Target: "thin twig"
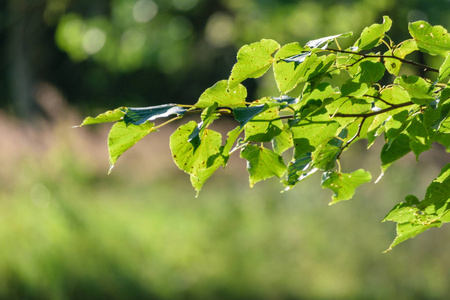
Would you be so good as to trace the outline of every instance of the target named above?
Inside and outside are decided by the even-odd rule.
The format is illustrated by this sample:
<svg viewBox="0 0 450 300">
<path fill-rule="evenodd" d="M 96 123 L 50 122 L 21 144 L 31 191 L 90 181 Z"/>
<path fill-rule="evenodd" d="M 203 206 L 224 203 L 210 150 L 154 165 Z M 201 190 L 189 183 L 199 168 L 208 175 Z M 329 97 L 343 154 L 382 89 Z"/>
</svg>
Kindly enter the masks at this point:
<svg viewBox="0 0 450 300">
<path fill-rule="evenodd" d="M 351 143 L 359 137 L 362 129 L 362 127 L 364 123 L 367 118 L 368 117 L 362 117 L 361 123 L 358 125 L 358 129 L 354 136 L 349 139 L 341 149 L 340 147 L 339 155 L 338 153 L 336 160 L 337 158 L 337 162 L 338 161 L 341 155 L 345 149 L 349 147 Z"/>
<path fill-rule="evenodd" d="M 336 52 L 340 53 L 358 55 L 362 57 L 363 58 L 357 61 L 359 61 L 363 59 L 370 58 L 384 58 L 382 59 L 388 58 L 395 59 L 407 64 L 413 65 L 417 67 L 421 68 L 425 71 L 436 72 L 434 73 L 439 73 L 439 70 L 420 63 L 402 58 L 392 55 L 377 55 L 365 54 L 349 51 L 336 49 L 328 48 L 327 50 L 331 52 Z"/>
<path fill-rule="evenodd" d="M 398 108 L 409 106 L 415 104 L 411 101 L 403 103 L 394 105 L 391 105 L 393 106 L 381 110 L 368 113 L 347 114 L 343 113 L 337 113 L 333 116 L 337 117 L 341 117 L 345 118 L 350 117 L 361 117 L 366 118 L 384 113 Z"/>
</svg>

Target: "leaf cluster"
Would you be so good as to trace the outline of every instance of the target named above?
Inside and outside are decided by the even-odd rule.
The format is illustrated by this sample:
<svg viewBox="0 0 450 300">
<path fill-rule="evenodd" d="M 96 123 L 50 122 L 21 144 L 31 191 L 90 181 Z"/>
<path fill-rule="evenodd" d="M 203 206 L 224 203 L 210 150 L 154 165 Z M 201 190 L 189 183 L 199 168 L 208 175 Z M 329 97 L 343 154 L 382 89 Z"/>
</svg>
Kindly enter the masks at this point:
<svg viewBox="0 0 450 300">
<path fill-rule="evenodd" d="M 190 175 L 192 185 L 198 193 L 207 179 L 220 167 L 225 167 L 231 154 L 238 151 L 247 164 L 250 186 L 272 177 L 279 177 L 285 190 L 289 190 L 316 172 L 322 172 L 322 187 L 331 189 L 333 193 L 331 204 L 352 198 L 357 187 L 372 180 L 371 173 L 361 169 L 348 173 L 342 171 L 339 163 L 341 154 L 357 141 L 365 139 L 369 148 L 378 137 L 385 141 L 380 154 L 382 174 L 397 160 L 411 152 L 418 158 L 420 154 L 431 149 L 432 143 L 440 143 L 450 152 L 450 90 L 449 86 L 450 64 L 450 34 L 442 26 L 432 26 L 426 22 L 420 21 L 409 24 L 410 39 L 395 44 L 387 34 L 393 21 L 385 15 L 383 22 L 365 28 L 354 44 L 347 49 L 341 49 L 338 40 L 352 36 L 351 32 L 310 40 L 304 46 L 297 42 L 281 45 L 274 40 L 266 39 L 244 46 L 237 52 L 237 60 L 228 79 L 220 81 L 204 91 L 194 105 L 169 104 L 142 108 L 122 107 L 85 120 L 81 125 L 109 122 L 116 122 L 111 129 L 108 139 L 111 169 L 120 155 L 145 136 L 170 122 L 196 113 L 200 116 L 198 121 L 191 121 L 178 127 L 170 138 L 170 147 L 174 161 L 179 168 Z M 438 227 L 449 221 L 450 185 L 450 163 L 428 188 L 425 199 L 421 201 L 411 195 L 390 211 L 384 220 L 397 222 L 397 236 L 391 247 L 432 227 Z M 256 99 L 248 99 L 244 81 L 249 78 L 258 78 L 272 70 L 279 94 Z M 407 59 L 412 52 L 441 56 L 444 60 L 438 69 Z M 224 115 L 236 119 L 236 127 L 228 133 L 226 138 L 209 126 Z M 415 67 L 428 76 L 400 75 L 404 64 Z M 155 121 L 163 118 L 168 120 L 156 125 Z"/>
</svg>

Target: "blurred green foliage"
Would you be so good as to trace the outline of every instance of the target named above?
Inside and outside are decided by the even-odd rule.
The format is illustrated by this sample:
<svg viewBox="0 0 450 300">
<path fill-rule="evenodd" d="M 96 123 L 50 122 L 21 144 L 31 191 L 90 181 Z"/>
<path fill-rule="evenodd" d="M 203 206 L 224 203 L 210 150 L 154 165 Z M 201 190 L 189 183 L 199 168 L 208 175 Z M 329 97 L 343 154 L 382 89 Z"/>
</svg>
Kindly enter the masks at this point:
<svg viewBox="0 0 450 300">
<path fill-rule="evenodd" d="M 13 182 L 0 189 L 0 241 L 3 246 L 0 252 L 0 299 L 7 299 L 314 299 L 445 299 L 449 292 L 449 260 L 445 241 L 450 237 L 448 228 L 432 231 L 397 248 L 389 254 L 382 254 L 394 236 L 393 224 L 379 224 L 388 208 L 408 189 L 413 192 L 423 191 L 427 181 L 420 185 L 419 178 L 436 175 L 417 172 L 421 167 L 408 162 L 400 165 L 377 186 L 368 186 L 350 202 L 328 207 L 330 192 L 303 184 L 288 193 L 279 193 L 278 183 L 273 180 L 249 190 L 247 181 L 238 173 L 218 175 L 196 199 L 186 179 L 177 177 L 169 170 L 158 175 L 159 179 L 149 180 L 119 169 L 107 177 L 95 171 L 93 166 L 84 162 L 65 142 L 61 142 L 37 160 L 31 155 L 13 168 Z M 137 169 L 158 159 L 150 156 L 138 164 L 127 167 Z M 437 171 L 436 165 L 428 160 L 428 170 Z M 320 177 L 313 177 L 311 181 L 319 181 Z"/>
</svg>

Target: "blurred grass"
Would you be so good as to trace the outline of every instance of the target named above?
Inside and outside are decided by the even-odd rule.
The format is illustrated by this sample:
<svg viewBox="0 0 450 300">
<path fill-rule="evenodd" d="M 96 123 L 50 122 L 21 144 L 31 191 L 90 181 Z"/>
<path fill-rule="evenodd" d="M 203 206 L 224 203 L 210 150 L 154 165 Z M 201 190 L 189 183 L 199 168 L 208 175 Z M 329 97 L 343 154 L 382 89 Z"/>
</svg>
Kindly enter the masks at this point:
<svg viewBox="0 0 450 300">
<path fill-rule="evenodd" d="M 3 143 L 0 176 L 0 299 L 305 299 L 445 299 L 450 291 L 449 228 L 432 230 L 397 247 L 390 254 L 382 254 L 394 237 L 394 224 L 380 223 L 386 213 L 410 192 L 422 197 L 427 185 L 439 173 L 439 165 L 446 157 L 436 160 L 435 156 L 448 155 L 437 152 L 416 164 L 413 158 L 407 158 L 392 167 L 380 183 L 364 185 L 352 200 L 329 207 L 331 192 L 320 188 L 320 176 L 314 176 L 288 193 L 280 193 L 281 186 L 277 180 L 269 180 L 249 189 L 243 161 L 231 161 L 230 171 L 220 171 L 206 184 L 198 199 L 189 184 L 188 176 L 165 164 L 169 157 L 166 132 L 147 138 L 120 159 L 112 175 L 107 176 L 106 133 L 102 130 L 69 129 L 68 123 L 77 124 L 73 119 L 59 125 L 42 125 L 31 131 L 11 120 L 0 125 L 3 136 L 12 143 Z M 346 153 L 343 167 L 349 169 L 363 167 L 372 171 L 374 178 L 378 175 L 377 151 L 361 152 L 362 144 L 352 153 Z"/>
</svg>

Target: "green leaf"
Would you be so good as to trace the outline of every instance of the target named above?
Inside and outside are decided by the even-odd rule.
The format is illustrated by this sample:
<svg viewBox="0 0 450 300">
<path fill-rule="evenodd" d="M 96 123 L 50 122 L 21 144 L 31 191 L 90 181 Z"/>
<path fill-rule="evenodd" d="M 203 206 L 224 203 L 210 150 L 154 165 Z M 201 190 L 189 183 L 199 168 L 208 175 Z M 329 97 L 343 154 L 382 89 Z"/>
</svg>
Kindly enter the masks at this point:
<svg viewBox="0 0 450 300">
<path fill-rule="evenodd" d="M 370 26 L 365 28 L 362 32 L 360 37 L 353 46 L 358 48 L 358 50 L 366 50 L 371 49 L 377 46 L 384 37 L 386 32 L 390 29 L 392 24 L 392 20 L 387 16 L 383 16 L 383 24 L 374 24 Z"/>
<path fill-rule="evenodd" d="M 247 122 L 248 122 L 254 118 L 255 116 L 259 114 L 270 107 L 266 104 L 260 104 L 262 105 L 258 105 L 246 107 L 239 107 L 234 109 L 233 111 L 234 117 L 239 123 L 242 128 Z"/>
<path fill-rule="evenodd" d="M 394 85 L 389 88 L 383 89 L 381 93 L 380 92 L 380 97 L 386 102 L 393 105 L 403 104 L 411 101 L 411 99 L 408 93 L 402 87 L 395 85 Z"/>
<path fill-rule="evenodd" d="M 426 105 L 432 101 L 435 100 L 433 94 L 433 86 L 422 78 L 418 76 L 409 76 L 403 75 L 395 79 L 394 83 L 399 85 L 404 88 L 409 95 L 413 103 L 420 105 Z"/>
<path fill-rule="evenodd" d="M 369 146 L 373 143 L 374 139 L 382 133 L 382 132 L 387 131 L 386 135 L 388 140 L 393 139 L 399 134 L 406 128 L 406 124 L 402 124 L 409 116 L 407 107 L 401 107 L 375 116 L 369 126 L 367 134 L 369 142 Z M 378 97 L 383 100 L 375 99 L 376 106 L 383 108 L 387 108 L 393 105 L 408 103 L 411 100 L 408 94 L 401 86 L 394 85 L 383 90 Z"/>
<path fill-rule="evenodd" d="M 162 104 L 164 105 L 146 107 L 136 108 L 127 108 L 125 116 L 123 118 L 126 124 L 140 125 L 148 121 L 151 121 L 159 118 L 163 118 L 167 117 L 171 115 L 183 115 L 187 110 L 181 107 L 176 104 Z"/>
<path fill-rule="evenodd" d="M 442 170 L 439 176 L 431 183 L 426 192 L 425 199 L 419 202 L 416 196 L 407 196 L 404 202 L 398 204 L 389 212 L 383 221 L 390 221 L 397 222 L 397 235 L 387 251 L 389 251 L 395 246 L 402 242 L 414 237 L 432 227 L 440 227 L 445 222 L 450 222 L 449 214 L 450 210 L 449 204 L 450 202 L 450 164 L 447 164 Z"/>
<path fill-rule="evenodd" d="M 439 75 L 437 80 L 440 81 L 441 81 L 447 77 L 450 76 L 450 54 L 447 54 L 447 56 L 443 63 L 441 65 L 439 69 Z"/>
<path fill-rule="evenodd" d="M 396 238 L 385 252 L 388 252 L 392 250 L 392 248 L 401 243 L 409 239 L 414 237 L 423 232 L 429 229 L 434 227 L 438 227 L 442 226 L 442 222 L 434 222 L 432 223 L 427 224 L 409 223 L 398 223 L 396 227 Z"/>
<path fill-rule="evenodd" d="M 300 83 L 308 81 L 320 82 L 320 80 L 328 71 L 335 61 L 336 57 L 334 54 L 318 57 L 315 53 L 307 55 L 300 60 L 298 58 L 299 56 L 290 57 L 289 59 L 279 59 L 274 65 L 274 74 L 278 89 L 283 93 L 287 93 L 296 87 Z M 281 58 L 285 53 L 290 51 L 293 46 L 289 44 L 285 46 L 288 50 L 283 48 L 277 53 L 276 58 Z"/>
<path fill-rule="evenodd" d="M 450 100 L 450 86 L 447 86 L 446 88 L 442 90 L 440 95 L 439 97 L 439 101 L 440 105 L 441 105 L 447 101 L 449 98 Z"/>
<path fill-rule="evenodd" d="M 192 142 L 191 138 L 194 132 L 199 128 L 195 121 L 190 121 L 189 123 L 180 126 L 170 137 L 170 147 L 174 161 L 180 169 L 191 175 L 191 182 L 194 187 L 199 192 L 203 184 L 214 172 L 219 167 L 223 164 L 224 160 L 221 154 L 221 134 L 209 129 L 204 130 L 200 137 L 200 144 L 198 145 Z"/>
<path fill-rule="evenodd" d="M 280 117 L 278 116 L 278 107 L 272 107 L 256 115 L 244 125 L 245 135 L 245 141 L 260 142 L 271 142 L 271 140 L 282 132 L 283 124 L 281 120 L 276 118 Z"/>
<path fill-rule="evenodd" d="M 401 43 L 399 47 L 395 48 L 394 51 L 390 50 L 384 53 L 385 56 L 394 56 L 403 59 L 409 54 L 413 52 L 418 50 L 417 44 L 414 40 L 410 39 L 405 41 Z M 387 70 L 390 73 L 397 76 L 398 75 L 401 68 L 402 63 L 400 60 L 392 58 L 384 58 L 384 63 Z"/>
<path fill-rule="evenodd" d="M 319 169 L 315 168 L 312 163 L 312 157 L 310 151 L 297 156 L 294 160 L 290 162 L 287 172 L 287 181 L 285 181 L 285 192 L 291 189 L 299 182 L 313 174 Z"/>
<path fill-rule="evenodd" d="M 249 173 L 250 187 L 253 187 L 255 183 L 269 178 L 275 176 L 279 178 L 286 172 L 286 167 L 281 156 L 277 154 L 271 150 L 265 148 L 252 145 L 247 145 L 241 153 L 241 157 L 248 161 L 247 168 Z"/>
<path fill-rule="evenodd" d="M 377 61 L 364 61 L 358 64 L 358 68 L 356 74 L 345 83 L 341 86 L 341 92 L 343 96 L 361 97 L 364 96 L 372 85 L 377 82 L 384 76 L 385 68 L 381 62 Z"/>
<path fill-rule="evenodd" d="M 304 52 L 304 48 L 298 43 L 291 43 L 286 45 L 285 45 L 276 53 L 275 58 L 276 62 L 274 65 L 274 74 L 278 89 L 281 93 L 286 93 L 296 87 L 300 79 L 308 68 L 318 56 L 315 56 L 310 60 L 311 51 Z"/>
<path fill-rule="evenodd" d="M 317 146 L 316 150 L 312 154 L 312 159 L 314 163 L 314 167 L 316 167 L 322 170 L 327 171 L 335 167 L 336 161 L 338 156 L 341 152 L 341 148 L 344 142 L 348 135 L 348 132 L 347 128 L 343 128 L 337 137 L 333 137 L 326 143 Z"/>
<path fill-rule="evenodd" d="M 450 50 L 450 35 L 444 27 L 440 26 L 432 26 L 428 23 L 424 21 L 419 21 L 412 23 L 410 23 L 408 28 L 411 35 L 415 40 L 420 51 L 433 55 L 441 55 L 446 56 Z"/>
<path fill-rule="evenodd" d="M 410 141 L 409 137 L 405 134 L 401 134 L 395 139 L 391 142 L 384 145 L 381 151 L 382 171 L 382 175 L 386 171 L 389 166 L 397 160 L 409 153 L 411 150 L 410 145 Z"/>
<path fill-rule="evenodd" d="M 374 112 L 372 110 L 372 102 L 373 100 L 366 97 L 357 97 L 341 97 L 331 102 L 330 104 L 326 105 L 326 109 L 331 116 L 338 112 L 344 114 L 362 114 Z M 354 119 L 349 117 L 339 118 L 338 116 L 333 118 L 344 126 L 354 121 Z M 370 93 L 369 89 L 366 93 Z"/>
<path fill-rule="evenodd" d="M 120 120 L 124 117 L 126 108 L 125 107 L 121 107 L 113 110 L 108 111 L 104 113 L 100 114 L 95 117 L 86 117 L 83 121 L 78 127 L 79 127 L 87 125 L 103 123 L 111 122 L 115 122 Z"/>
<path fill-rule="evenodd" d="M 336 92 L 329 82 L 323 82 L 316 85 L 314 86 L 310 84 L 307 84 L 302 94 L 302 102 L 304 102 L 311 99 L 324 101 L 325 99 L 332 98 L 338 96 L 338 92 Z M 297 107 L 294 108 L 298 109 Z"/>
<path fill-rule="evenodd" d="M 326 171 L 333 169 L 335 166 L 337 158 L 341 150 L 337 145 L 343 142 L 337 138 L 332 138 L 327 144 L 321 145 L 312 153 L 313 162 L 315 167 L 321 170 Z"/>
<path fill-rule="evenodd" d="M 211 87 L 205 90 L 201 95 L 198 101 L 194 106 L 200 108 L 205 108 L 217 103 L 219 107 L 227 107 L 232 108 L 241 107 L 245 107 L 245 100 L 247 96 L 247 90 L 243 85 L 239 84 L 234 87 L 229 89 L 227 80 L 223 80 L 218 82 Z"/>
<path fill-rule="evenodd" d="M 357 187 L 364 183 L 371 182 L 371 176 L 370 172 L 364 171 L 362 168 L 349 174 L 345 173 L 331 172 L 324 172 L 322 179 L 322 187 L 331 189 L 334 193 L 330 205 L 344 200 L 348 200 L 352 198 L 354 194 Z"/>
<path fill-rule="evenodd" d="M 450 162 L 442 169 L 439 175 L 430 185 L 427 189 L 424 200 L 420 202 L 417 207 L 429 215 L 433 214 L 438 216 L 442 216 L 447 213 L 450 209 L 448 206 L 450 202 Z"/>
<path fill-rule="evenodd" d="M 386 133 L 386 138 L 388 142 L 393 140 L 398 137 L 398 135 L 402 133 L 406 128 L 411 120 L 412 119 L 407 119 L 409 118 L 409 114 L 407 109 L 401 109 L 397 110 L 394 110 L 387 113 L 392 117 L 387 118 L 384 124 L 385 129 Z"/>
<path fill-rule="evenodd" d="M 218 114 L 216 110 L 218 108 L 218 104 L 216 103 L 213 104 L 204 109 L 201 115 L 202 125 L 202 127 L 206 128 L 207 127 L 215 120 L 219 118 Z"/>
<path fill-rule="evenodd" d="M 291 129 L 293 133 L 294 145 L 294 158 L 297 158 L 301 156 L 305 153 L 312 152 L 321 145 L 328 143 L 331 139 L 337 135 L 337 131 L 341 125 L 335 121 L 323 122 L 314 122 L 303 120 L 299 122 L 291 125 Z"/>
<path fill-rule="evenodd" d="M 359 68 L 360 70 L 356 77 L 359 82 L 363 82 L 369 84 L 367 85 L 371 85 L 379 81 L 383 76 L 385 72 L 385 68 L 383 64 L 381 62 L 377 61 L 364 61 L 359 64 Z"/>
<path fill-rule="evenodd" d="M 228 87 L 230 90 L 234 88 L 243 81 L 248 78 L 258 78 L 265 74 L 275 60 L 271 55 L 281 47 L 275 40 L 263 39 L 259 42 L 258 42 L 243 46 L 238 52 L 237 57 L 237 62 L 233 67 L 228 82 Z"/>
<path fill-rule="evenodd" d="M 217 113 L 216 110 L 218 106 L 216 102 L 214 104 L 210 106 L 203 110 L 201 117 L 202 121 L 198 124 L 197 128 L 190 134 L 188 141 L 193 145 L 195 150 L 200 144 L 201 142 L 201 135 L 202 137 L 204 131 L 214 120 L 218 119 Z"/>
<path fill-rule="evenodd" d="M 350 79 L 341 86 L 341 92 L 342 96 L 363 97 L 369 89 L 369 85 L 368 87 L 367 83 L 355 81 L 352 77 L 352 79 Z"/>
<path fill-rule="evenodd" d="M 280 155 L 287 150 L 293 147 L 294 144 L 293 139 L 292 132 L 287 124 L 283 124 L 283 127 L 281 132 L 273 138 L 272 143 L 273 150 L 278 154 L 280 154 Z"/>
<path fill-rule="evenodd" d="M 234 145 L 239 136 L 243 130 L 243 127 L 239 126 L 232 130 L 233 131 L 228 132 L 228 137 L 224 146 L 223 145 L 222 154 L 224 158 L 224 162 L 223 166 L 225 167 L 226 163 L 227 163 L 231 152 Z"/>
<path fill-rule="evenodd" d="M 154 128 L 154 123 L 146 123 L 139 125 L 135 125 L 131 124 L 127 125 L 125 122 L 121 121 L 114 124 L 111 129 L 109 133 L 108 140 L 108 145 L 110 168 L 110 173 L 111 171 L 120 155 L 121 155 L 127 150 L 148 134 L 156 130 Z"/>
<path fill-rule="evenodd" d="M 423 152 L 427 151 L 431 149 L 432 140 L 429 135 L 427 130 L 424 124 L 417 115 L 411 122 L 407 129 L 407 133 L 410 139 L 410 147 L 416 156 L 416 159 L 418 159 L 419 155 Z"/>
</svg>

